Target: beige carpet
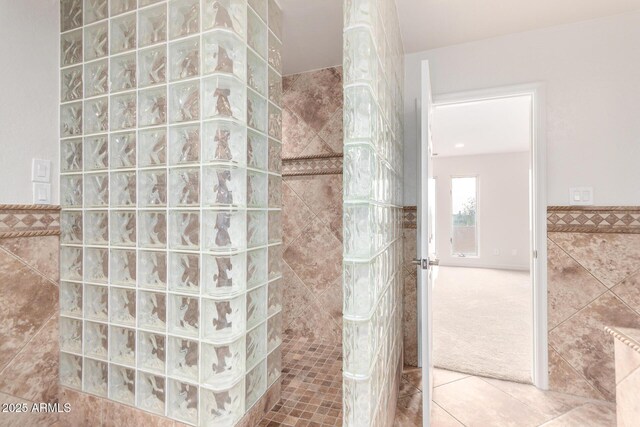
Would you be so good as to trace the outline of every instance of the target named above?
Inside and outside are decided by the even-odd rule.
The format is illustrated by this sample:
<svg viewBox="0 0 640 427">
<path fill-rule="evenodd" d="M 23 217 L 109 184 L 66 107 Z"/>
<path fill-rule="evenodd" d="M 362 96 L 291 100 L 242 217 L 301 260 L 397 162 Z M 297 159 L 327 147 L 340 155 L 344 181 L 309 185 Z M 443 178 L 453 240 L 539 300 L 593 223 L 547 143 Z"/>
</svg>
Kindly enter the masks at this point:
<svg viewBox="0 0 640 427">
<path fill-rule="evenodd" d="M 451 267 L 440 267 L 435 284 L 433 296 L 433 353 L 435 367 L 476 375 L 531 383 L 532 346 L 532 299 L 529 272 L 505 270 Z"/>
</svg>

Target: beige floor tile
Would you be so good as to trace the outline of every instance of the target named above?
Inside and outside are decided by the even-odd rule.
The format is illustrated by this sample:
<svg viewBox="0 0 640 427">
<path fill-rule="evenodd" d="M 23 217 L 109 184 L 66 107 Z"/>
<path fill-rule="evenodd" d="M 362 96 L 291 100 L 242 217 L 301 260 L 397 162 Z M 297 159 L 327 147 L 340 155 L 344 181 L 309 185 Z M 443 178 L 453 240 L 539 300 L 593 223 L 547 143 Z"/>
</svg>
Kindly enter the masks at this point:
<svg viewBox="0 0 640 427">
<path fill-rule="evenodd" d="M 546 427 L 612 427 L 616 425 L 616 418 L 615 407 L 609 403 L 589 403 L 576 408 L 561 416 L 550 421 L 542 426 Z"/>
<path fill-rule="evenodd" d="M 431 427 L 465 427 L 461 423 L 439 406 L 434 403 L 432 407 L 431 416 Z"/>
<path fill-rule="evenodd" d="M 438 387 L 443 385 L 469 377 L 469 375 L 467 374 L 452 371 L 438 368 L 434 368 L 434 387 Z"/>
</svg>

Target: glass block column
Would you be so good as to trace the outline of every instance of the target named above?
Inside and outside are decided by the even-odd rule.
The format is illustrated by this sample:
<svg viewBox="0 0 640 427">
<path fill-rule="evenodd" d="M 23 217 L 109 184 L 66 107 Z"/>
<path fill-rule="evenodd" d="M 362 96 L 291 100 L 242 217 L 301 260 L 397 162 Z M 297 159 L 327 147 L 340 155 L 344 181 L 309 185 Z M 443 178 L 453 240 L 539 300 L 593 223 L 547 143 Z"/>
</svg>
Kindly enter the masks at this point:
<svg viewBox="0 0 640 427">
<path fill-rule="evenodd" d="M 394 0 L 347 0 L 344 4 L 344 91 L 345 95 L 344 116 L 344 309 L 343 336 L 344 366 L 344 426 L 392 426 L 402 367 L 402 227 L 403 125 L 403 52 Z"/>
<path fill-rule="evenodd" d="M 61 96 L 60 115 L 61 191 L 60 380 L 63 385 L 193 425 L 233 426 L 264 394 L 280 375 L 281 365 L 281 121 L 281 11 L 275 0 L 61 0 Z"/>
</svg>

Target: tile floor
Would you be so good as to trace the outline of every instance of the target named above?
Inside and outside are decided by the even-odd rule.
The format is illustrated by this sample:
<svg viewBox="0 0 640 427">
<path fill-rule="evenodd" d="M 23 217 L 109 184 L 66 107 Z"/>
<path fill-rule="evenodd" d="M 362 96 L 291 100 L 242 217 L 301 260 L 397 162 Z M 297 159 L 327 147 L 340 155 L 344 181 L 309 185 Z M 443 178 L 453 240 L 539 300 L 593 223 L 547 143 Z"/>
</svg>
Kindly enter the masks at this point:
<svg viewBox="0 0 640 427">
<path fill-rule="evenodd" d="M 473 376 L 436 368 L 434 378 L 434 391 L 431 427 L 499 427 L 504 426 L 523 427 L 534 426 L 557 427 L 607 427 L 616 425 L 615 405 L 608 402 L 587 399 L 555 392 L 545 392 L 528 385 Z M 422 407 L 421 374 L 419 368 L 407 367 L 403 375 L 403 381 L 399 396 L 395 426 L 400 427 L 422 426 Z"/>
</svg>

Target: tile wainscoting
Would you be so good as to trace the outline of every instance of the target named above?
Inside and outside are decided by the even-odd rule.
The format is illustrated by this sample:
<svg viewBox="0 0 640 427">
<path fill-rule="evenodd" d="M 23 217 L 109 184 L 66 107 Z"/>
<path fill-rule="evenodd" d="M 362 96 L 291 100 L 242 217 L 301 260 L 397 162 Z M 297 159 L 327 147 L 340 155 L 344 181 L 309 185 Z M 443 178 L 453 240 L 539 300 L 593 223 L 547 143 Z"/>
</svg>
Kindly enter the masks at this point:
<svg viewBox="0 0 640 427">
<path fill-rule="evenodd" d="M 556 206 L 548 208 L 548 308 L 550 389 L 556 391 L 597 399 L 615 400 L 614 342 L 604 331 L 604 327 L 610 325 L 633 328 L 640 328 L 640 207 L 590 207 L 582 208 Z M 417 362 L 416 301 L 416 272 L 410 261 L 415 255 L 416 242 L 415 227 L 416 207 L 405 207 L 404 235 L 405 301 L 405 364 L 415 366 Z"/>
</svg>

